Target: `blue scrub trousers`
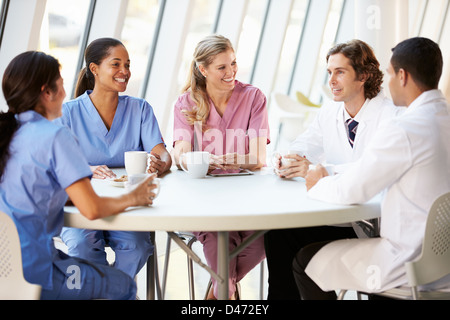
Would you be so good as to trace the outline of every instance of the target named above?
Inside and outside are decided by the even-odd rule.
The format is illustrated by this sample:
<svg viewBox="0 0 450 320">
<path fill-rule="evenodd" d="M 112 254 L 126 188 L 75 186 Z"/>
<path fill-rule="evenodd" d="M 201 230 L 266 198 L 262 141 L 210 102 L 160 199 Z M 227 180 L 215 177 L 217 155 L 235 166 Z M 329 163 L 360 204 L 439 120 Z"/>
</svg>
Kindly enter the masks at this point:
<svg viewBox="0 0 450 320">
<path fill-rule="evenodd" d="M 107 243 L 115 253 L 115 261 L 113 266 L 129 275 L 133 279 L 147 261 L 149 256 L 153 253 L 154 248 L 150 239 L 150 232 L 135 232 L 113 231 L 91 230 L 72 228 L 63 228 L 61 234 L 61 238 L 68 248 L 68 254 L 72 257 L 77 257 L 97 264 L 108 265 L 105 249 Z"/>
<path fill-rule="evenodd" d="M 41 292 L 41 300 L 82 300 L 102 299 L 117 300 L 135 300 L 137 288 L 133 278 L 123 272 L 112 267 L 92 263 L 81 259 L 70 257 L 58 250 L 58 255 L 54 258 L 53 265 L 53 288 L 49 290 L 44 288 Z"/>
</svg>

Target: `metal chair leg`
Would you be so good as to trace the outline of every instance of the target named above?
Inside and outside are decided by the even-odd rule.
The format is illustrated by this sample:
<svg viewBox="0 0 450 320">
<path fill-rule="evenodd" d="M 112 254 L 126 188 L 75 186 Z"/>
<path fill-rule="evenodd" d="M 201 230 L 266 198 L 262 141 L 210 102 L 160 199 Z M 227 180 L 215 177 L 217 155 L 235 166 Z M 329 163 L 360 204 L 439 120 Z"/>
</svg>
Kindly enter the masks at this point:
<svg viewBox="0 0 450 320">
<path fill-rule="evenodd" d="M 147 300 L 155 300 L 155 287 L 156 289 L 156 294 L 158 299 L 162 299 L 161 289 L 159 279 L 158 267 L 157 262 L 157 253 L 155 241 L 155 232 L 150 233 L 152 243 L 154 244 L 154 251 L 152 255 L 148 258 L 147 263 Z"/>
<path fill-rule="evenodd" d="M 264 268 L 265 260 L 263 260 L 260 264 L 260 300 L 264 300 Z"/>
<path fill-rule="evenodd" d="M 218 281 L 223 281 L 210 267 L 204 264 L 201 260 L 192 250 L 192 246 L 198 239 L 194 236 L 189 235 L 190 240 L 186 243 L 182 241 L 186 239 L 183 234 L 179 234 L 172 232 L 167 232 L 168 236 L 167 241 L 165 262 L 161 287 L 162 291 L 162 296 L 164 299 L 168 273 L 168 269 L 170 252 L 171 241 L 174 240 L 187 254 L 188 277 L 189 285 L 189 296 L 191 300 L 195 300 L 195 288 L 194 275 L 193 262 L 195 262 L 207 271 Z M 259 295 L 261 300 L 264 300 L 264 267 L 265 261 L 263 260 L 260 264 L 260 290 Z M 260 231 L 259 234 L 246 240 L 250 243 L 267 231 Z M 212 282 L 210 278 L 204 298 L 205 300 L 207 297 L 212 284 Z M 232 259 L 241 251 L 239 250 L 234 250 L 230 255 Z"/>
<path fill-rule="evenodd" d="M 195 300 L 195 295 L 194 278 L 193 261 L 188 254 L 187 256 L 189 284 L 190 299 L 193 300 Z M 196 237 L 192 237 L 187 244 L 187 245 L 191 251 L 192 250 L 192 246 L 197 240 L 197 238 Z"/>
<path fill-rule="evenodd" d="M 165 297 L 166 286 L 167 280 L 168 270 L 170 254 L 171 244 L 171 239 L 169 236 L 167 237 L 166 246 L 165 259 L 163 273 L 162 281 L 161 285 L 162 299 L 166 298 Z"/>
</svg>

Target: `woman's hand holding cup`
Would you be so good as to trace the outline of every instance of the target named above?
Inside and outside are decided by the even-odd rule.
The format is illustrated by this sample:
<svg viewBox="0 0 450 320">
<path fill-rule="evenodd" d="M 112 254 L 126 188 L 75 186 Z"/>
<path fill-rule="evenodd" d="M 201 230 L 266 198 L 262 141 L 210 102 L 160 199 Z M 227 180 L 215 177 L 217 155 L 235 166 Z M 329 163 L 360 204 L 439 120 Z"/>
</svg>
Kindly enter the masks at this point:
<svg viewBox="0 0 450 320">
<path fill-rule="evenodd" d="M 128 180 L 125 184 L 125 188 L 134 198 L 135 204 L 133 205 L 137 206 L 152 205 L 155 198 L 159 195 L 160 189 L 160 180 L 156 174 L 136 174 L 128 176 Z"/>
</svg>

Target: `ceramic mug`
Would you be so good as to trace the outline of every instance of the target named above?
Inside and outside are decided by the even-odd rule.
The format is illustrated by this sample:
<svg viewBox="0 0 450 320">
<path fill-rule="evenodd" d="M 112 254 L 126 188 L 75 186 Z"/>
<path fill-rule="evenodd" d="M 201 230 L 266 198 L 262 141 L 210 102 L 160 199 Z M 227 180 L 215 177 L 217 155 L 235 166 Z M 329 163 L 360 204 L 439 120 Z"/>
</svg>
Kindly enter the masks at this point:
<svg viewBox="0 0 450 320">
<path fill-rule="evenodd" d="M 128 176 L 136 174 L 145 174 L 147 171 L 148 161 L 149 155 L 147 152 L 143 151 L 128 151 L 124 153 L 124 157 L 125 169 L 126 171 Z"/>
<path fill-rule="evenodd" d="M 210 152 L 195 151 L 191 152 L 184 153 L 180 155 L 180 165 L 183 170 L 188 173 L 190 177 L 195 178 L 204 178 L 208 172 L 210 161 Z M 186 167 L 184 167 L 183 163 L 185 158 Z"/>
<path fill-rule="evenodd" d="M 286 152 L 284 152 L 276 151 L 272 153 L 271 161 L 273 168 L 277 169 L 276 168 L 278 167 L 279 157 L 281 157 L 281 166 L 286 166 L 292 161 L 294 161 L 294 159 L 288 159 L 283 157 L 287 155 L 292 155 L 296 154 L 301 156 L 303 157 L 304 156 L 302 152 L 300 151 L 294 150 L 290 150 Z"/>
<path fill-rule="evenodd" d="M 124 185 L 126 191 L 130 191 L 132 190 L 143 181 L 152 175 L 150 174 L 144 173 L 141 173 L 137 174 L 133 174 L 128 176 L 128 180 L 126 181 Z M 155 198 L 159 195 L 160 189 L 160 179 L 155 177 L 151 182 L 151 184 L 155 184 L 157 187 L 151 192 L 155 193 Z"/>
</svg>

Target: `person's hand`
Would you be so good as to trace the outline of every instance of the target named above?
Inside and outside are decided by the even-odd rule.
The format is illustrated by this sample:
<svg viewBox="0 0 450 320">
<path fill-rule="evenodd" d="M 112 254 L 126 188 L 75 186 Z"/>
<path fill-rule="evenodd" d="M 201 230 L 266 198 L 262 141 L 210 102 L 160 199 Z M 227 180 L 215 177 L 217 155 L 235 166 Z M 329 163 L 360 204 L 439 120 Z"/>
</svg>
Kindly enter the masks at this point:
<svg viewBox="0 0 450 320">
<path fill-rule="evenodd" d="M 237 153 L 228 153 L 230 154 L 220 155 L 211 155 L 210 162 L 210 169 L 216 169 L 218 168 L 224 170 L 235 170 L 240 168 L 240 166 L 239 157 Z"/>
<path fill-rule="evenodd" d="M 317 184 L 318 181 L 324 177 L 328 176 L 328 172 L 327 171 L 323 166 L 319 164 L 313 169 L 308 171 L 305 178 L 307 191 L 308 191 Z"/>
<path fill-rule="evenodd" d="M 150 173 L 156 173 L 159 177 L 159 175 L 163 174 L 166 166 L 166 162 L 160 159 L 162 158 L 157 154 L 155 153 L 151 153 L 149 165 L 147 172 Z"/>
<path fill-rule="evenodd" d="M 131 190 L 129 194 L 133 197 L 134 206 L 143 206 L 152 205 L 153 201 L 156 197 L 155 189 L 159 187 L 157 184 L 153 183 L 154 179 L 156 179 L 157 175 L 153 174 L 148 177 L 142 182 Z"/>
<path fill-rule="evenodd" d="M 93 173 L 93 178 L 96 179 L 103 179 L 116 178 L 116 174 L 110 169 L 105 165 L 100 165 L 98 166 L 90 166 L 91 170 Z"/>
<path fill-rule="evenodd" d="M 289 154 L 283 157 L 291 161 L 286 161 L 287 164 L 280 166 L 276 172 L 279 177 L 288 179 L 296 177 L 300 177 L 305 178 L 309 168 L 311 162 L 306 158 L 296 154 Z"/>
</svg>

